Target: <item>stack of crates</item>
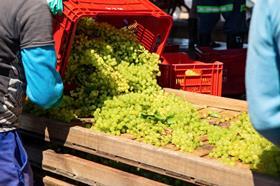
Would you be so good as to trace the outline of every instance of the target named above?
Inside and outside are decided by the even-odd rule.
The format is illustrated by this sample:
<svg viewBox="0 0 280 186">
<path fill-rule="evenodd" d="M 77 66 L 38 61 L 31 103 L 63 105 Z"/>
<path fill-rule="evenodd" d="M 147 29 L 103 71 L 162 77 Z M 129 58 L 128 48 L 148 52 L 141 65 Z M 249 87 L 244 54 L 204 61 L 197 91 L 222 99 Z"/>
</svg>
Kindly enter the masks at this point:
<svg viewBox="0 0 280 186">
<path fill-rule="evenodd" d="M 55 17 L 53 22 L 55 46 L 57 54 L 57 69 L 63 76 L 65 71 L 71 51 L 71 47 L 74 39 L 78 21 L 82 18 L 87 17 L 92 17 L 98 22 L 106 22 L 118 28 L 128 26 L 134 23 L 137 23 L 135 30 L 138 39 L 145 48 L 151 52 L 154 52 L 161 55 L 168 37 L 171 28 L 173 23 L 172 17 L 168 15 L 149 1 L 150 0 L 107 0 L 109 1 L 101 0 L 63 0 L 64 9 L 63 14 Z"/>
<path fill-rule="evenodd" d="M 163 87 L 179 89 L 187 91 L 218 96 L 221 96 L 222 88 L 222 80 L 223 64 L 219 62 L 207 63 L 192 60 L 186 53 L 180 52 L 176 52 L 174 53 L 166 53 L 162 55 L 163 62 L 160 65 L 161 75 L 158 80 L 159 84 Z"/>
</svg>

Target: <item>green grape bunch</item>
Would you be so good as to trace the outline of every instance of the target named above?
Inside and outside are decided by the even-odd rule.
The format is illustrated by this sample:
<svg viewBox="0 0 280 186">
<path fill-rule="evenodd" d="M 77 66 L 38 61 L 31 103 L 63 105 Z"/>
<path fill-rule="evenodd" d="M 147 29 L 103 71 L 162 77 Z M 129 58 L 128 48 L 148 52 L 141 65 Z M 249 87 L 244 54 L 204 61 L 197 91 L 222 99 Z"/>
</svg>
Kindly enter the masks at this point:
<svg viewBox="0 0 280 186">
<path fill-rule="evenodd" d="M 141 141 L 158 146 L 164 146 L 168 144 L 172 144 L 184 151 L 191 152 L 201 145 L 200 138 L 206 134 L 208 123 L 201 122 L 197 112 L 191 104 L 180 98 L 174 95 L 168 94 L 160 91 L 149 94 L 145 92 L 139 93 L 131 93 L 114 97 L 112 100 L 107 100 L 102 108 L 95 111 L 94 116 L 94 124 L 91 129 L 115 135 L 129 134 L 133 136 L 136 140 Z"/>
<path fill-rule="evenodd" d="M 234 165 L 238 162 L 240 162 L 248 165 L 254 170 L 276 176 L 280 176 L 280 150 L 275 146 L 257 133 L 253 127 L 250 121 L 247 113 L 242 113 L 236 120 L 232 121 L 229 128 L 213 127 L 208 133 L 209 142 L 215 146 L 209 157 L 217 158 L 230 165 Z"/>
<path fill-rule="evenodd" d="M 71 53 L 65 74 L 64 81 L 64 85 L 72 85 L 73 89 L 65 91 L 64 96 L 71 98 L 72 102 L 68 102 L 63 100 L 63 104 L 57 108 L 44 111 L 45 116 L 63 121 L 70 121 L 76 118 L 91 117 L 97 108 L 101 108 L 106 100 L 111 99 L 115 96 L 133 92 L 144 92 L 151 93 L 161 89 L 157 84 L 156 78 L 159 74 L 159 56 L 146 50 L 137 39 L 136 35 L 128 29 L 118 29 L 113 26 L 106 23 L 99 23 L 90 18 L 85 18 L 80 21 L 77 27 L 76 35 L 72 47 Z M 32 107 L 28 106 L 26 110 L 34 110 L 30 112 L 36 113 L 35 109 L 43 116 L 42 111 L 34 106 Z M 64 117 L 62 112 L 67 112 L 68 118 Z M 62 113 L 60 118 L 58 113 Z M 71 113 L 73 114 L 70 118 Z"/>
</svg>

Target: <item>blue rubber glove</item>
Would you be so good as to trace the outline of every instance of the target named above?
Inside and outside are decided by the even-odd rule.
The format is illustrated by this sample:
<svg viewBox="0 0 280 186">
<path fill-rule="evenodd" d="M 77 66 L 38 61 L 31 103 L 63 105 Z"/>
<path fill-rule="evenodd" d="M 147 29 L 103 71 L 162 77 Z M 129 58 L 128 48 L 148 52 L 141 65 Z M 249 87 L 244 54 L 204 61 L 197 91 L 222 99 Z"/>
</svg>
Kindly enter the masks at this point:
<svg viewBox="0 0 280 186">
<path fill-rule="evenodd" d="M 56 15 L 57 14 L 61 14 L 63 11 L 63 0 L 47 0 L 50 10 L 51 10 L 52 14 Z"/>
</svg>

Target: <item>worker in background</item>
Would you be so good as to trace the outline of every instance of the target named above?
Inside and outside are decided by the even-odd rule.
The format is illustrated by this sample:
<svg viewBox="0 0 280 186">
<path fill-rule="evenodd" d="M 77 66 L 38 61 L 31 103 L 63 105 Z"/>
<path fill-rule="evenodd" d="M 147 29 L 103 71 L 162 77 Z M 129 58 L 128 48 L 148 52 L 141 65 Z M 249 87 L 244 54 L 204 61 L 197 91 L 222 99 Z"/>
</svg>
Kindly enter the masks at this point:
<svg viewBox="0 0 280 186">
<path fill-rule="evenodd" d="M 246 9 L 245 0 L 193 0 L 193 5 L 197 6 L 196 7 L 196 11 L 198 20 L 198 46 L 210 46 L 212 41 L 211 35 L 214 28 L 217 23 L 220 19 L 222 13 L 225 20 L 224 29 L 227 39 L 226 44 L 227 42 L 227 48 L 242 48 L 244 40 L 244 34 L 246 30 Z"/>
<path fill-rule="evenodd" d="M 280 10 L 280 5 L 279 0 L 257 0 L 253 12 L 250 29 L 249 36 L 246 72 L 246 87 L 249 110 L 251 121 L 258 132 L 276 145 L 280 146 Z"/>
<path fill-rule="evenodd" d="M 50 10 L 46 0 L 1 0 L 0 7 L 1 7 L 0 16 L 0 110 L 0 186 L 29 186 L 33 184 L 32 172 L 28 163 L 28 158 L 17 131 L 19 123 L 19 116 L 22 110 L 23 100 L 26 92 L 29 100 L 42 107 L 47 109 L 58 103 L 62 96 L 63 88 L 63 84 L 59 74 L 56 70 L 56 58 L 52 30 L 52 20 Z M 55 9 L 61 7 L 54 1 L 49 1 L 50 6 L 54 13 L 60 12 Z"/>
</svg>

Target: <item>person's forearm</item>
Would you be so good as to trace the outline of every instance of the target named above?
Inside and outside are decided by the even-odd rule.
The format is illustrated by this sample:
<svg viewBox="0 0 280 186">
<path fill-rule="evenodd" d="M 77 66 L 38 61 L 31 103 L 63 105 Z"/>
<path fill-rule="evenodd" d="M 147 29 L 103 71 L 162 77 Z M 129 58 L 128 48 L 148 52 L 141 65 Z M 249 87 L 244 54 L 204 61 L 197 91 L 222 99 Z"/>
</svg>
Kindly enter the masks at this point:
<svg viewBox="0 0 280 186">
<path fill-rule="evenodd" d="M 56 58 L 54 48 L 51 44 L 51 46 L 38 47 L 23 49 L 21 51 L 22 60 L 25 72 L 26 79 L 27 83 L 27 88 L 26 92 L 29 100 L 41 107 L 46 109 L 52 107 L 61 97 L 63 93 L 63 84 L 59 74 L 56 70 Z"/>
</svg>

